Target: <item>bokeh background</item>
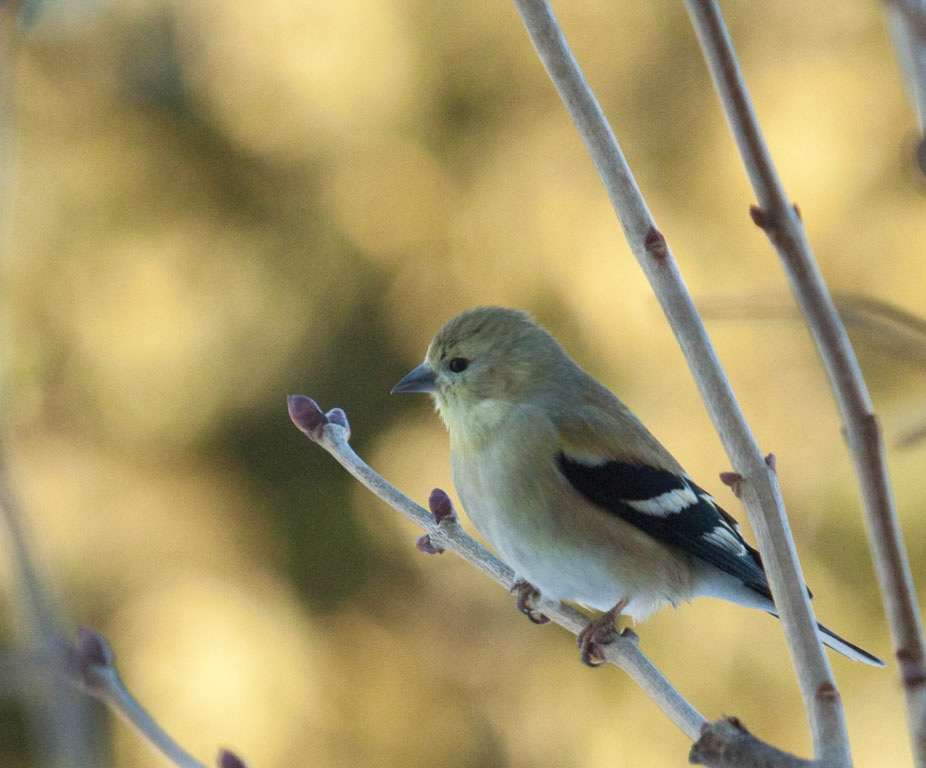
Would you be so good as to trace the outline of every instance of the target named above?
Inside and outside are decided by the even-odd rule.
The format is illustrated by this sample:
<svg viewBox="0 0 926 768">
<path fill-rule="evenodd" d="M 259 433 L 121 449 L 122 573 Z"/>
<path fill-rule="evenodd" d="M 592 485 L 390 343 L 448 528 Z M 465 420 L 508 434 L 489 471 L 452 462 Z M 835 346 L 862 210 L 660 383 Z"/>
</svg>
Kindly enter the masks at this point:
<svg viewBox="0 0 926 768">
<path fill-rule="evenodd" d="M 716 479 L 728 465 L 677 347 L 626 244 L 588 157 L 536 57 L 511 2 L 404 0 L 132 0 L 32 3 L 5 52 L 5 230 L 0 289 L 3 325 L 3 439 L 34 550 L 64 609 L 66 627 L 95 626 L 110 639 L 126 682 L 164 726 L 205 762 L 229 745 L 255 766 L 677 766 L 686 761 L 688 742 L 618 670 L 586 670 L 565 631 L 528 624 L 501 590 L 452 556 L 426 557 L 413 550 L 416 531 L 360 487 L 288 422 L 284 395 L 295 391 L 348 411 L 358 452 L 409 495 L 423 502 L 433 487 L 451 488 L 446 434 L 425 398 L 389 397 L 390 386 L 421 359 L 435 329 L 463 308 L 492 302 L 529 309 L 552 330 L 582 365 L 618 392 L 700 481 L 742 520 L 742 507 Z M 693 293 L 709 310 L 709 329 L 763 449 L 773 452 L 819 618 L 886 659 L 892 655 L 867 549 L 856 488 L 830 392 L 771 247 L 746 214 L 752 198 L 681 2 L 570 0 L 556 8 Z M 878 2 L 767 4 L 731 0 L 723 6 L 772 150 L 832 288 L 926 315 L 924 188 L 912 170 L 913 120 Z M 643 648 L 705 715 L 736 714 L 762 738 L 807 756 L 810 748 L 801 702 L 778 625 L 763 614 L 704 600 L 638 626 Z M 926 442 L 894 446 L 926 417 L 923 357 L 856 322 L 851 328 L 884 425 L 900 511 L 920 592 L 926 591 Z M 895 666 L 879 671 L 833 656 L 859 765 L 904 765 L 910 757 Z M 165 764 L 135 734 L 96 708 L 100 765 L 150 767 Z M 20 702 L 6 698 L 0 706 L 0 758 L 5 766 L 37 766 Z M 4 555 L 1 634 L 7 645 L 22 637 L 25 618 L 17 576 Z"/>
</svg>

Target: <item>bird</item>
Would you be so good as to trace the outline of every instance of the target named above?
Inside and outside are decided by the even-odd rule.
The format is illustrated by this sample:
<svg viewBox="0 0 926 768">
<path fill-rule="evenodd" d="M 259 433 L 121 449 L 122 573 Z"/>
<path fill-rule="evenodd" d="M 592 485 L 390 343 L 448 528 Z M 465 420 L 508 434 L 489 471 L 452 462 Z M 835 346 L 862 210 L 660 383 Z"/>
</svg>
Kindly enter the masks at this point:
<svg viewBox="0 0 926 768">
<path fill-rule="evenodd" d="M 517 608 L 537 624 L 548 620 L 537 607 L 544 601 L 567 601 L 599 613 L 578 635 L 581 659 L 591 667 L 603 663 L 601 645 L 613 639 L 619 615 L 641 622 L 666 605 L 677 606 L 698 597 L 715 597 L 778 616 L 759 552 L 745 540 L 735 519 L 684 471 L 681 465 L 617 396 L 574 362 L 557 340 L 525 311 L 489 306 L 466 310 L 442 326 L 429 345 L 424 361 L 397 382 L 392 393 L 429 393 L 449 433 L 453 484 L 470 521 L 516 573 Z M 820 640 L 848 658 L 883 667 L 885 662 L 818 623 Z"/>
</svg>

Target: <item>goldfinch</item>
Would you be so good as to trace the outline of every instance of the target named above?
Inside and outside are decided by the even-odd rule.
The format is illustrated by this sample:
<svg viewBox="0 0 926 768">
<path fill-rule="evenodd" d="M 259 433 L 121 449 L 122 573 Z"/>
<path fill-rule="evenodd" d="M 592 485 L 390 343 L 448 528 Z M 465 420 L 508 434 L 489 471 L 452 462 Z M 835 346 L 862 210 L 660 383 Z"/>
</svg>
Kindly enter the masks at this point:
<svg viewBox="0 0 926 768">
<path fill-rule="evenodd" d="M 537 598 L 570 601 L 605 613 L 579 634 L 583 660 L 592 666 L 600 662 L 598 643 L 606 642 L 620 613 L 642 622 L 663 606 L 707 595 L 777 615 L 759 553 L 744 540 L 734 519 L 691 479 L 675 459 L 615 395 L 576 364 L 554 338 L 523 311 L 484 306 L 463 313 L 446 323 L 432 340 L 424 362 L 401 379 L 391 391 L 430 393 L 450 434 L 453 480 L 466 513 L 488 542 L 518 574 L 518 607 L 538 624 L 546 619 L 536 610 Z M 818 624 L 823 643 L 850 658 L 882 667 L 881 660 Z"/>
</svg>

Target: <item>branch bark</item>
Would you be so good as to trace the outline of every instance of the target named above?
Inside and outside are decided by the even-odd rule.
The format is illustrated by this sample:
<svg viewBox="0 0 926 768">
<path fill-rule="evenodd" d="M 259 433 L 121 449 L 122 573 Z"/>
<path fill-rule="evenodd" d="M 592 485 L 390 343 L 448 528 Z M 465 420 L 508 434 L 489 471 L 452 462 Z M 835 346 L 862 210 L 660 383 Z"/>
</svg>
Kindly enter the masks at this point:
<svg viewBox="0 0 926 768">
<path fill-rule="evenodd" d="M 94 762 L 90 714 L 83 700 L 69 691 L 56 691 L 44 680 L 31 698 L 24 702 L 41 762 L 50 765 L 91 766 Z M 8 548 L 7 556 L 18 579 L 29 626 L 24 633 L 28 646 L 39 646 L 55 635 L 59 622 L 59 610 L 30 550 L 27 531 L 9 483 L 3 449 L 0 445 L 0 527 L 5 529 Z M 9 235 L 10 208 L 14 167 L 15 143 L 13 129 L 18 51 L 21 41 L 17 18 L 19 3 L 7 3 L 0 11 L 0 242 L 6 243 Z"/>
<path fill-rule="evenodd" d="M 77 692 L 97 699 L 119 716 L 178 768 L 206 768 L 205 764 L 197 760 L 179 745 L 154 719 L 135 698 L 122 680 L 115 663 L 115 657 L 104 637 L 96 631 L 84 628 L 78 631 L 76 641 L 72 643 L 57 634 L 38 650 L 25 655 L 0 659 L 0 669 L 11 693 L 20 693 L 24 690 L 33 691 L 37 680 L 51 676 L 57 682 L 65 683 Z M 247 768 L 245 762 L 232 751 L 221 749 L 216 759 L 217 768 Z M 66 760 L 61 765 L 74 764 Z"/>
<path fill-rule="evenodd" d="M 884 0 L 886 16 L 902 71 L 907 82 L 911 100 L 917 117 L 921 137 L 926 137 L 926 4 L 920 0 Z"/>
<path fill-rule="evenodd" d="M 48 679 L 36 681 L 32 688 L 32 696 L 22 700 L 29 705 L 27 710 L 36 746 L 45 765 L 91 766 L 95 764 L 92 741 L 93 733 L 91 713 L 84 699 L 67 689 L 59 689 Z M 8 545 L 8 557 L 15 571 L 30 626 L 26 628 L 24 645 L 28 648 L 42 648 L 52 643 L 59 634 L 59 610 L 29 547 L 28 536 L 11 489 L 4 457 L 0 447 L 0 528 L 4 528 Z"/>
<path fill-rule="evenodd" d="M 569 48 L 547 0 L 514 0 L 540 57 L 582 137 L 603 182 L 631 248 L 649 280 L 677 338 L 734 470 L 742 477 L 741 496 L 757 538 L 809 718 L 816 756 L 837 765 L 851 765 L 845 718 L 829 665 L 820 642 L 774 470 L 767 465 L 747 424 L 663 236 L 658 232 L 617 141 Z"/>
<path fill-rule="evenodd" d="M 289 413 L 294 423 L 305 435 L 325 449 L 356 479 L 386 503 L 425 531 L 427 539 L 419 539 L 418 549 L 433 553 L 450 550 L 511 591 L 516 583 L 514 571 L 464 532 L 455 514 L 442 511 L 439 518 L 411 500 L 373 470 L 355 453 L 349 443 L 350 431 L 346 415 L 340 408 L 323 413 L 311 398 L 294 394 L 288 398 Z M 626 631 L 601 648 L 605 660 L 621 669 L 631 677 L 675 724 L 692 740 L 697 739 L 706 720 L 671 684 L 642 652 L 633 633 Z M 579 610 L 566 604 L 545 601 L 539 606 L 545 616 L 574 634 L 578 634 L 590 619 Z M 430 504 L 435 512 L 450 501 L 442 491 L 434 491 Z"/>
<path fill-rule="evenodd" d="M 745 726 L 736 718 L 726 717 L 706 727 L 699 740 L 691 747 L 688 762 L 713 768 L 823 768 L 819 761 L 808 761 L 777 749 L 759 740 L 746 730 Z"/>
<path fill-rule="evenodd" d="M 892 493 L 881 432 L 866 385 L 844 327 L 812 253 L 799 214 L 786 195 L 760 129 L 732 45 L 715 0 L 685 0 L 724 109 L 760 206 L 751 210 L 755 222 L 764 229 L 778 253 L 822 359 L 841 414 L 864 505 L 870 545 L 903 682 L 912 745 L 917 768 L 926 768 L 926 656 L 920 614 Z"/>
</svg>

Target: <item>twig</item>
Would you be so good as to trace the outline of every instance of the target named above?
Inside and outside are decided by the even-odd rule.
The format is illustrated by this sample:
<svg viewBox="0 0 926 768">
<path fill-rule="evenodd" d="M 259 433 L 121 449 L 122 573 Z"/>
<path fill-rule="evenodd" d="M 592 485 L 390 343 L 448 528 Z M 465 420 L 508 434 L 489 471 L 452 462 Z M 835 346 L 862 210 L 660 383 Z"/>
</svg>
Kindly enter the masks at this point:
<svg viewBox="0 0 926 768">
<path fill-rule="evenodd" d="M 614 136 L 564 38 L 547 0 L 514 0 L 533 43 L 585 143 L 607 191 L 633 253 L 641 265 L 671 325 L 733 467 L 742 478 L 742 498 L 756 535 L 805 703 L 817 756 L 832 756 L 834 748 L 826 745 L 838 742 L 840 755 L 849 755 L 843 710 L 835 689 L 835 683 L 819 639 L 774 470 L 767 465 L 738 404 L 663 236 L 659 233 Z M 833 692 L 821 698 L 820 690 Z"/>
<path fill-rule="evenodd" d="M 66 691 L 56 691 L 49 681 L 44 680 L 32 689 L 30 701 L 35 702 L 28 710 L 36 744 L 45 753 L 43 761 L 53 765 L 89 766 L 93 765 L 92 734 L 92 719 L 83 699 Z M 0 527 L 5 528 L 8 545 L 8 558 L 15 569 L 31 624 L 27 630 L 27 647 L 40 648 L 50 643 L 59 633 L 58 610 L 31 553 L 26 533 L 10 488 L 4 458 L 0 451 Z"/>
<path fill-rule="evenodd" d="M 861 490 L 877 575 L 904 683 L 908 718 L 916 766 L 926 768 L 926 671 L 921 619 L 891 490 L 879 425 L 861 371 L 845 330 L 810 249 L 799 214 L 786 196 L 755 116 L 733 49 L 717 5 L 711 0 L 686 0 L 716 87 L 760 205 L 751 211 L 755 222 L 765 230 L 779 254 L 800 307 L 804 313 L 827 372 L 839 406 Z"/>
<path fill-rule="evenodd" d="M 872 336 L 879 349 L 907 363 L 926 369 L 926 319 L 891 304 L 872 297 L 856 294 L 837 294 L 833 298 L 839 315 L 846 326 L 863 330 Z"/>
<path fill-rule="evenodd" d="M 295 395 L 288 398 L 289 413 L 295 425 L 308 437 L 326 450 L 353 476 L 381 499 L 424 530 L 427 538 L 419 539 L 418 549 L 450 550 L 511 591 L 515 584 L 515 574 L 511 569 L 463 531 L 455 515 L 445 511 L 439 515 L 440 520 L 406 496 L 373 470 L 354 452 L 349 443 L 350 431 L 346 415 L 340 408 L 323 413 L 312 398 Z M 626 672 L 690 739 L 697 739 L 706 721 L 668 681 L 641 651 L 634 635 L 625 631 L 612 642 L 602 646 L 602 654 L 607 661 Z M 539 606 L 547 617 L 574 634 L 582 630 L 589 620 L 585 614 L 567 604 L 544 601 Z M 435 512 L 441 513 L 440 507 L 449 505 L 449 498 L 441 491 L 434 492 L 430 504 Z"/>
<path fill-rule="evenodd" d="M 871 344 L 877 346 L 878 350 L 908 364 L 926 370 L 926 319 L 888 302 L 861 293 L 832 293 L 839 316 L 848 329 L 863 332 Z M 791 299 L 784 293 L 757 292 L 746 294 L 715 295 L 697 300 L 697 307 L 705 319 L 786 320 L 798 320 L 801 315 Z"/>
<path fill-rule="evenodd" d="M 921 40 L 926 41 L 926 6 L 919 0 L 883 0 L 886 7 L 893 8 L 903 15 L 906 21 L 914 32 Z"/>
<path fill-rule="evenodd" d="M 63 641 L 57 645 L 57 659 L 53 660 L 54 671 L 64 676 L 67 681 L 82 691 L 106 704 L 111 710 L 122 718 L 178 768 L 206 768 L 205 764 L 197 760 L 179 745 L 151 716 L 141 705 L 124 684 L 115 665 L 114 655 L 108 643 L 97 631 L 81 628 L 73 645 Z M 215 762 L 221 768 L 246 768 L 245 763 L 233 752 L 221 749 Z"/>
<path fill-rule="evenodd" d="M 71 692 L 55 690 L 49 681 L 41 681 L 24 701 L 40 762 L 51 765 L 90 766 L 94 763 L 92 744 L 92 721 L 85 701 Z M 39 647 L 55 634 L 58 624 L 58 610 L 28 546 L 28 536 L 9 485 L 3 454 L 0 446 L 0 528 L 5 529 L 8 546 L 7 556 L 18 580 L 30 626 L 25 633 L 27 647 Z M 0 10 L 0 242 L 6 242 L 8 237 L 15 150 L 13 123 L 18 49 L 21 43 L 17 21 L 20 3 L 8 1 Z"/>
<path fill-rule="evenodd" d="M 890 355 L 904 363 L 926 370 L 926 320 L 916 315 L 887 302 L 859 294 L 837 293 L 832 295 L 841 319 L 856 338 L 860 332 L 864 335 L 863 341 L 855 341 L 864 361 L 866 347 L 876 347 L 879 353 Z M 802 315 L 789 298 L 772 294 L 717 296 L 698 300 L 697 305 L 704 319 L 799 319 Z M 894 442 L 896 448 L 909 448 L 926 438 L 926 419 L 919 415 L 906 417 L 909 422 Z"/>
<path fill-rule="evenodd" d="M 884 0 L 885 11 L 899 61 L 910 93 L 910 97 L 917 117 L 921 139 L 920 148 L 926 143 L 926 5 L 920 0 Z M 921 157 L 917 157 L 921 173 L 926 174 L 926 170 Z"/>
<path fill-rule="evenodd" d="M 755 738 L 737 718 L 726 717 L 706 727 L 700 738 L 692 747 L 689 754 L 689 762 L 714 768 L 821 768 L 821 762 L 805 760 L 779 750 Z"/>
<path fill-rule="evenodd" d="M 33 691 L 37 682 L 48 681 L 65 684 L 77 695 L 89 696 L 97 699 L 125 721 L 141 736 L 148 741 L 178 768 L 207 768 L 181 747 L 150 715 L 129 691 L 118 672 L 113 652 L 104 637 L 94 630 L 81 628 L 74 643 L 58 635 L 53 636 L 44 646 L 21 653 L 3 653 L 0 657 L 0 680 L 3 684 L 0 695 L 18 695 L 25 691 Z M 245 762 L 232 751 L 221 749 L 216 758 L 217 768 L 247 768 Z M 61 765 L 74 765 L 73 761 L 66 759 Z"/>
<path fill-rule="evenodd" d="M 896 447 L 906 449 L 918 444 L 926 439 L 926 420 L 921 418 L 914 426 L 906 428 L 896 442 Z"/>
</svg>

